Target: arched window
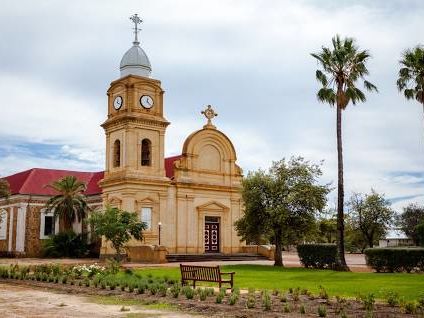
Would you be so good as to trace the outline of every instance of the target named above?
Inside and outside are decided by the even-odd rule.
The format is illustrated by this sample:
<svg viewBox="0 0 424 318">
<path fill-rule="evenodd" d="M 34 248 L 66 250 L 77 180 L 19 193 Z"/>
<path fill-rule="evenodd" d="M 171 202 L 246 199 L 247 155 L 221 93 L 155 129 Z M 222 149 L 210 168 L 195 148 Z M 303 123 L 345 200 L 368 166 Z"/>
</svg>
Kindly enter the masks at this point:
<svg viewBox="0 0 424 318">
<path fill-rule="evenodd" d="M 120 167 L 121 159 L 120 161 L 121 155 L 121 153 L 120 140 L 115 140 L 113 148 L 113 167 Z"/>
<path fill-rule="evenodd" d="M 151 141 L 148 139 L 143 139 L 141 145 L 141 165 L 144 166 L 150 166 L 151 164 Z"/>
</svg>

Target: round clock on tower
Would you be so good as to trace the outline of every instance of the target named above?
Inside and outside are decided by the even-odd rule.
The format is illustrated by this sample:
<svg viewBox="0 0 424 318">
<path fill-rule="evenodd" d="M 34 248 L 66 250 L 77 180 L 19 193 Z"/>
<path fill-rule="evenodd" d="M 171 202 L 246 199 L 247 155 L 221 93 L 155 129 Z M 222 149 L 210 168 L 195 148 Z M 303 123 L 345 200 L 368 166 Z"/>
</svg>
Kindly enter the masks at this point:
<svg viewBox="0 0 424 318">
<path fill-rule="evenodd" d="M 161 87 L 161 82 L 150 77 L 152 69 L 148 56 L 141 47 L 138 34 L 140 30 L 139 25 L 143 22 L 136 13 L 130 19 L 134 25 L 134 40 L 131 47 L 123 56 L 120 63 L 120 78 L 112 82 L 107 92 L 108 98 L 108 118 L 102 125 L 106 135 L 106 166 L 105 177 L 101 184 L 106 191 L 110 181 L 114 180 L 119 175 L 120 179 L 125 178 L 159 180 L 165 178 L 164 159 L 164 138 L 166 128 L 169 124 L 163 115 L 163 96 L 164 92 Z"/>
</svg>

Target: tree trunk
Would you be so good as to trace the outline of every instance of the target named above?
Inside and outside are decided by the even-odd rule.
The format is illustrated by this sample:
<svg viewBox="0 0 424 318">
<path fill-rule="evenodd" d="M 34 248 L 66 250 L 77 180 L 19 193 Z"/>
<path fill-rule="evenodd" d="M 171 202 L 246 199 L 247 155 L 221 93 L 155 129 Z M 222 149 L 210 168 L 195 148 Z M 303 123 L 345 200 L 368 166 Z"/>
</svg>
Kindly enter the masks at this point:
<svg viewBox="0 0 424 318">
<path fill-rule="evenodd" d="M 283 265 L 282 256 L 282 245 L 281 241 L 282 239 L 282 235 L 281 230 L 275 232 L 275 250 L 274 259 L 275 261 L 274 266 L 285 266 Z"/>
<path fill-rule="evenodd" d="M 338 189 L 337 222 L 337 250 L 336 269 L 342 271 L 347 271 L 349 270 L 347 266 L 345 258 L 344 241 L 344 192 L 343 169 L 343 163 L 342 140 L 342 111 L 341 107 L 337 104 L 337 143 L 338 165 Z"/>
</svg>

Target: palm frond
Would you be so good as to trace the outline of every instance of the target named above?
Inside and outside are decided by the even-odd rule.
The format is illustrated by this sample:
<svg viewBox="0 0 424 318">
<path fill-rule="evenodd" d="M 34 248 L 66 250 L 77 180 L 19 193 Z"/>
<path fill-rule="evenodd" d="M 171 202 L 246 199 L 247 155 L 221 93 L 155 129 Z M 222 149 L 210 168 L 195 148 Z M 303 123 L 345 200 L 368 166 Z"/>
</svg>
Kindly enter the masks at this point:
<svg viewBox="0 0 424 318">
<path fill-rule="evenodd" d="M 374 91 L 378 92 L 378 88 L 373 84 L 370 82 L 366 80 L 364 80 L 364 87 L 369 91 Z"/>
</svg>

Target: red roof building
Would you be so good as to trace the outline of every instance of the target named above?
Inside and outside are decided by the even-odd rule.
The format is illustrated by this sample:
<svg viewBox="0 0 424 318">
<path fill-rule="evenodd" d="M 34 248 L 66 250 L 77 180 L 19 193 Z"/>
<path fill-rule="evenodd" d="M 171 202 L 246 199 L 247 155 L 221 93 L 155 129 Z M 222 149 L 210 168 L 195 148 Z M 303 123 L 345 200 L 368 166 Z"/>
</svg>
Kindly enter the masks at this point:
<svg viewBox="0 0 424 318">
<path fill-rule="evenodd" d="M 23 171 L 4 178 L 9 182 L 11 194 L 14 195 L 18 194 L 29 195 L 51 196 L 55 194 L 55 191 L 51 188 L 47 186 L 53 182 L 58 180 L 66 176 L 75 176 L 77 179 L 86 183 L 87 188 L 84 194 L 88 196 L 101 194 L 102 190 L 97 183 L 104 177 L 104 171 L 94 172 L 87 172 L 38 168 L 34 168 L 29 170 Z M 182 157 L 179 155 L 165 158 L 165 164 L 166 176 L 171 179 L 174 177 L 174 162 Z"/>
</svg>

